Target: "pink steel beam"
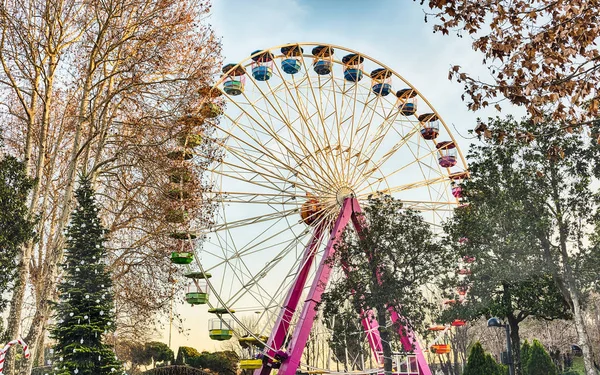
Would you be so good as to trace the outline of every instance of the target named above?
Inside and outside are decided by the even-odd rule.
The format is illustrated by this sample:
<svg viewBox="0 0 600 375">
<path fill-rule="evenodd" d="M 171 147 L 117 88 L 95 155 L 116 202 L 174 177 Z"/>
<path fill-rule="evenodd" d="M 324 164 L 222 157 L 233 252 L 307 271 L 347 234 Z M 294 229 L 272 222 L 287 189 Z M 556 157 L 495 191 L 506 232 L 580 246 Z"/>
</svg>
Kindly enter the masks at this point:
<svg viewBox="0 0 600 375">
<path fill-rule="evenodd" d="M 331 264 L 327 261 L 334 252 L 334 246 L 340 241 L 342 232 L 350 219 L 359 234 L 365 227 L 361 216 L 356 215 L 361 212 L 360 206 L 355 198 L 346 198 L 343 204 L 338 217 L 331 232 L 330 238 L 326 247 L 314 280 L 305 303 L 299 320 L 292 337 L 287 354 L 287 358 L 283 358 L 278 375 L 295 375 L 300 363 L 303 351 L 310 333 L 316 313 L 315 307 L 320 301 L 325 288 L 328 282 L 331 271 Z M 406 336 L 400 327 L 399 331 L 401 342 L 405 351 L 416 354 L 419 371 L 421 375 L 432 375 L 423 353 L 412 331 L 406 329 Z M 372 350 L 378 359 L 377 351 L 382 352 L 381 340 L 378 330 L 378 322 L 374 319 L 370 319 L 372 312 L 363 312 L 362 323 L 368 338 Z M 390 307 L 391 320 L 395 323 L 399 318 L 398 314 Z"/>
<path fill-rule="evenodd" d="M 288 358 L 283 360 L 277 375 L 295 375 L 300 363 L 305 346 L 317 312 L 315 308 L 319 302 L 329 279 L 331 271 L 331 264 L 327 261 L 334 252 L 334 245 L 341 239 L 341 235 L 353 212 L 353 205 L 356 199 L 345 199 L 342 206 L 340 213 L 332 229 L 330 238 L 326 247 L 310 290 L 302 310 L 301 315 L 293 333 L 288 352 Z"/>
<path fill-rule="evenodd" d="M 416 356 L 420 375 L 431 375 L 431 371 L 428 365 L 421 348 L 412 331 L 408 329 L 404 333 L 402 325 L 398 331 L 403 348 L 407 352 L 413 352 Z M 380 360 L 378 353 L 383 351 L 381 340 L 378 329 L 378 320 L 365 318 L 363 321 L 363 327 L 367 335 L 371 349 L 374 353 L 376 360 Z M 366 227 L 363 216 L 359 215 L 360 211 L 360 207 L 356 201 L 358 209 L 353 212 L 352 218 L 352 222 L 359 236 L 362 237 L 361 233 Z M 400 318 L 396 311 L 390 307 L 389 310 L 393 324 Z M 373 315 L 371 311 L 364 313 L 362 315 L 368 317 Z M 369 253 L 366 254 L 370 257 Z"/>
<path fill-rule="evenodd" d="M 378 363 L 379 363 L 381 359 L 379 355 L 383 350 L 380 335 L 378 329 L 379 325 L 376 319 L 374 319 L 372 311 L 361 311 L 361 315 L 363 318 L 361 322 L 372 352 Z M 365 227 L 364 218 L 362 215 L 362 211 L 356 199 L 352 198 L 356 202 L 353 202 L 353 210 L 351 218 L 354 227 L 358 235 L 362 238 L 361 232 Z M 343 265 L 345 271 L 348 271 L 345 265 Z"/>
<path fill-rule="evenodd" d="M 425 358 L 422 350 L 413 332 L 407 328 L 405 334 L 406 332 L 406 336 L 402 331 L 404 327 L 400 326 L 398 331 L 400 338 L 403 347 L 406 352 L 412 352 L 416 355 L 418 367 L 419 371 L 421 375 L 432 375 L 432 373 Z M 398 313 L 392 308 L 387 309 L 390 313 L 392 322 L 395 323 L 398 321 L 399 317 Z"/>
<path fill-rule="evenodd" d="M 316 253 L 321 240 L 324 224 L 322 223 L 316 227 L 310 240 L 306 247 L 298 270 L 297 275 L 292 287 L 289 291 L 283 306 L 267 343 L 267 348 L 274 348 L 272 349 L 266 349 L 264 353 L 266 357 L 273 358 L 276 353 L 282 346 L 288 333 L 292 317 L 295 312 L 303 290 Z M 254 371 L 254 375 L 269 375 L 272 368 L 268 365 L 269 358 L 265 358 L 265 361 L 262 367 Z"/>
</svg>

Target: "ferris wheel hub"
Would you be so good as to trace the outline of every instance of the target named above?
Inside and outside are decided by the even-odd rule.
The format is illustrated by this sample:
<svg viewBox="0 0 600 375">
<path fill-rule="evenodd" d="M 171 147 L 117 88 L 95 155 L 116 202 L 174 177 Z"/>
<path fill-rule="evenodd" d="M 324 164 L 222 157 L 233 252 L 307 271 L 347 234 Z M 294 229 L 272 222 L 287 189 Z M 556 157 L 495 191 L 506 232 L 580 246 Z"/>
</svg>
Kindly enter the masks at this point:
<svg viewBox="0 0 600 375">
<path fill-rule="evenodd" d="M 351 188 L 347 186 L 342 186 L 344 187 L 339 188 L 336 193 L 336 199 L 337 203 L 341 206 L 346 198 L 355 196 L 355 193 L 352 188 Z"/>
</svg>

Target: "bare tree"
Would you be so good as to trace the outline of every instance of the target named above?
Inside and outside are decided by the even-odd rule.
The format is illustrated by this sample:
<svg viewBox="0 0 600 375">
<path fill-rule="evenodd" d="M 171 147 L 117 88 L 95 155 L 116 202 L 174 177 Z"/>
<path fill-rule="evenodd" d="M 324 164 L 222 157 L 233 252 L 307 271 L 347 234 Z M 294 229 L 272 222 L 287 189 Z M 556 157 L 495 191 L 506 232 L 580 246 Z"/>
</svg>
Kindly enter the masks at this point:
<svg viewBox="0 0 600 375">
<path fill-rule="evenodd" d="M 543 121 L 545 113 L 551 113 L 553 120 L 563 122 L 567 128 L 580 124 L 589 123 L 598 116 L 600 101 L 598 86 L 600 79 L 600 53 L 597 47 L 600 30 L 597 26 L 600 12 L 597 0 L 556 1 L 552 0 L 511 1 L 507 0 L 466 0 L 460 1 L 430 0 L 426 2 L 433 12 L 425 16 L 435 19 L 434 32 L 445 34 L 456 31 L 459 36 L 471 36 L 473 49 L 483 54 L 483 64 L 487 66 L 492 79 L 488 80 L 474 76 L 457 65 L 450 69 L 449 78 L 454 78 L 465 85 L 465 96 L 469 99 L 468 106 L 472 111 L 494 104 L 499 111 L 501 100 L 507 100 L 512 104 L 525 107 L 535 122 Z"/>
<path fill-rule="evenodd" d="M 12 297 L 7 334 L 14 337 L 28 327 L 26 339 L 33 350 L 42 345 L 58 278 L 64 240 L 63 230 L 69 218 L 77 173 L 93 175 L 103 208 L 102 216 L 110 230 L 111 262 L 117 287 L 117 304 L 125 315 L 144 311 L 139 325 L 150 323 L 152 313 L 159 311 L 170 296 L 169 275 L 170 270 L 160 246 L 167 247 L 165 232 L 169 231 L 164 217 L 150 214 L 167 175 L 165 155 L 156 153 L 175 147 L 176 138 L 192 130 L 176 122 L 184 115 L 197 113 L 203 100 L 213 100 L 203 88 L 211 85 L 219 58 L 219 44 L 202 17 L 209 9 L 209 2 L 194 0 L 117 0 L 99 1 L 29 0 L 25 1 L 6 1 L 0 11 L 3 26 L 0 42 L 1 84 L 6 111 L 1 115 L 8 125 L 7 143 L 16 155 L 27 158 L 28 172 L 39 181 L 30 198 L 31 211 L 41 217 L 38 229 L 40 242 L 25 247 L 20 258 L 19 277 Z M 35 310 L 31 320 L 23 321 L 22 312 L 28 285 L 32 286 Z M 195 210 L 190 212 L 191 219 L 204 220 L 210 216 L 210 209 L 203 209 L 202 200 L 196 200 Z M 7 374 L 15 374 L 14 357 L 9 357 L 6 368 Z M 135 284 L 147 291 L 143 297 L 135 293 Z M 30 364 L 21 373 L 29 374 Z M 126 315 L 119 321 L 132 321 Z M 203 129 L 211 129 L 207 121 Z"/>
</svg>

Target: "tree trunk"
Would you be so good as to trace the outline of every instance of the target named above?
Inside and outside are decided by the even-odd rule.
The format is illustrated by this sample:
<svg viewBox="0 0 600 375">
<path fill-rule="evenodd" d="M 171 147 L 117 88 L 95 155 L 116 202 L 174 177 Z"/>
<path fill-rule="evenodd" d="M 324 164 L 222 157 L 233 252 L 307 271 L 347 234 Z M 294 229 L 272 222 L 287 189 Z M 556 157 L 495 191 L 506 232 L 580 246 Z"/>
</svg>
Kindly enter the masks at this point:
<svg viewBox="0 0 600 375">
<path fill-rule="evenodd" d="M 32 215 L 36 213 L 41 191 L 41 180 L 46 159 L 47 149 L 47 134 L 49 126 L 53 92 L 54 75 L 57 63 L 56 56 L 52 56 L 49 60 L 48 65 L 48 77 L 45 83 L 46 87 L 44 94 L 44 105 L 39 137 L 38 153 L 36 165 L 35 177 L 37 181 L 33 188 L 29 210 Z M 32 240 L 24 246 L 22 256 L 18 266 L 18 275 L 11 302 L 10 314 L 8 322 L 7 333 L 9 340 L 15 339 L 21 330 L 21 321 L 24 298 L 27 285 L 29 279 L 31 259 L 33 254 L 34 244 Z M 15 372 L 15 363 L 14 356 L 8 354 L 5 359 L 5 375 L 13 375 Z"/>
<path fill-rule="evenodd" d="M 551 168 L 552 197 L 555 207 L 559 238 L 560 255 L 563 266 L 563 272 L 567 287 L 569 300 L 571 300 L 574 318 L 574 322 L 578 338 L 578 343 L 582 350 L 585 371 L 586 375 L 597 375 L 594 365 L 589 338 L 587 332 L 579 298 L 579 291 L 571 264 L 571 258 L 568 251 L 567 246 L 569 230 L 563 214 L 563 209 L 558 186 L 559 182 L 559 177 L 555 168 Z"/>
<path fill-rule="evenodd" d="M 392 351 L 390 343 L 390 336 L 388 331 L 386 327 L 387 322 L 386 315 L 386 308 L 383 306 L 378 306 L 377 311 L 377 318 L 379 326 L 379 329 L 383 352 L 384 362 L 384 375 L 392 375 L 393 369 L 392 355 Z"/>
<path fill-rule="evenodd" d="M 521 351 L 520 353 L 521 345 L 519 329 L 519 325 L 520 321 L 512 316 L 509 316 L 508 321 L 510 328 L 510 332 L 512 347 L 512 357 L 514 364 L 515 371 L 515 375 L 523 375 L 523 366 L 521 362 Z"/>
</svg>

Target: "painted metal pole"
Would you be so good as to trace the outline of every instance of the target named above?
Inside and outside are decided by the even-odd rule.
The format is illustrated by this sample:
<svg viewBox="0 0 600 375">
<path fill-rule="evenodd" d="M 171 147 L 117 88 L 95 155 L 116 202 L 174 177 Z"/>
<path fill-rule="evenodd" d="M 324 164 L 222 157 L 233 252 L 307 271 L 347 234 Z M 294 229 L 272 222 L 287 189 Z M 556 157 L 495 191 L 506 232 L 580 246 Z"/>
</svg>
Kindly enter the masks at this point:
<svg viewBox="0 0 600 375">
<path fill-rule="evenodd" d="M 383 350 L 379 330 L 379 323 L 374 317 L 373 311 L 361 311 L 361 317 L 364 317 L 361 321 L 362 325 L 372 352 L 378 363 L 380 365 L 383 357 L 379 355 Z M 363 237 L 361 234 L 366 226 L 360 205 L 356 199 L 352 197 L 352 214 L 351 219 L 354 227 L 359 237 Z"/>
<path fill-rule="evenodd" d="M 415 354 L 420 375 L 433 375 L 429 367 L 423 352 L 414 334 L 414 332 L 406 327 L 400 326 L 398 331 L 403 348 L 407 352 L 412 352 Z M 389 309 L 392 322 L 395 323 L 399 320 L 400 317 L 396 311 L 391 308 Z"/>
<path fill-rule="evenodd" d="M 338 217 L 331 232 L 330 238 L 325 250 L 298 322 L 293 333 L 287 354 L 287 358 L 283 358 L 277 375 L 295 375 L 300 363 L 304 349 L 310 333 L 316 313 L 316 305 L 320 302 L 322 294 L 328 282 L 331 271 L 331 264 L 327 261 L 334 252 L 334 246 L 340 241 L 343 230 L 350 220 L 359 234 L 365 227 L 358 202 L 355 198 L 346 198 L 343 204 Z M 432 375 L 422 350 L 412 331 L 401 327 L 399 331 L 401 342 L 405 351 L 415 354 L 420 375 Z M 371 319 L 372 311 L 363 312 L 362 323 L 368 338 L 372 350 L 377 358 L 382 349 L 381 340 L 378 329 L 378 323 L 376 319 Z M 394 309 L 390 308 L 391 319 L 395 323 L 400 317 Z M 265 375 L 256 372 L 255 375 Z"/>
<path fill-rule="evenodd" d="M 509 375 L 515 375 L 514 363 L 513 360 L 512 351 L 512 347 L 510 333 L 510 327 L 508 323 L 504 325 L 506 334 L 507 350 L 507 356 L 509 368 Z"/>
<path fill-rule="evenodd" d="M 334 247 L 339 241 L 345 227 L 350 220 L 352 213 L 352 199 L 346 198 L 343 204 L 338 217 L 332 229 L 330 238 L 324 252 L 311 287 L 304 305 L 298 322 L 293 333 L 288 352 L 288 358 L 284 359 L 278 372 L 278 375 L 295 375 L 300 363 L 304 349 L 310 333 L 317 312 L 315 308 L 320 301 L 330 276 L 332 266 L 328 260 L 335 250 Z"/>
<path fill-rule="evenodd" d="M 254 371 L 254 375 L 268 375 L 272 369 L 270 365 L 269 360 L 275 356 L 277 350 L 281 348 L 288 333 L 292 317 L 295 312 L 303 290 L 316 253 L 321 240 L 323 229 L 323 225 L 318 225 L 315 229 L 311 238 L 305 249 L 293 286 L 289 291 L 271 334 L 267 343 L 267 348 L 263 354 L 264 358 L 262 367 Z"/>
</svg>

